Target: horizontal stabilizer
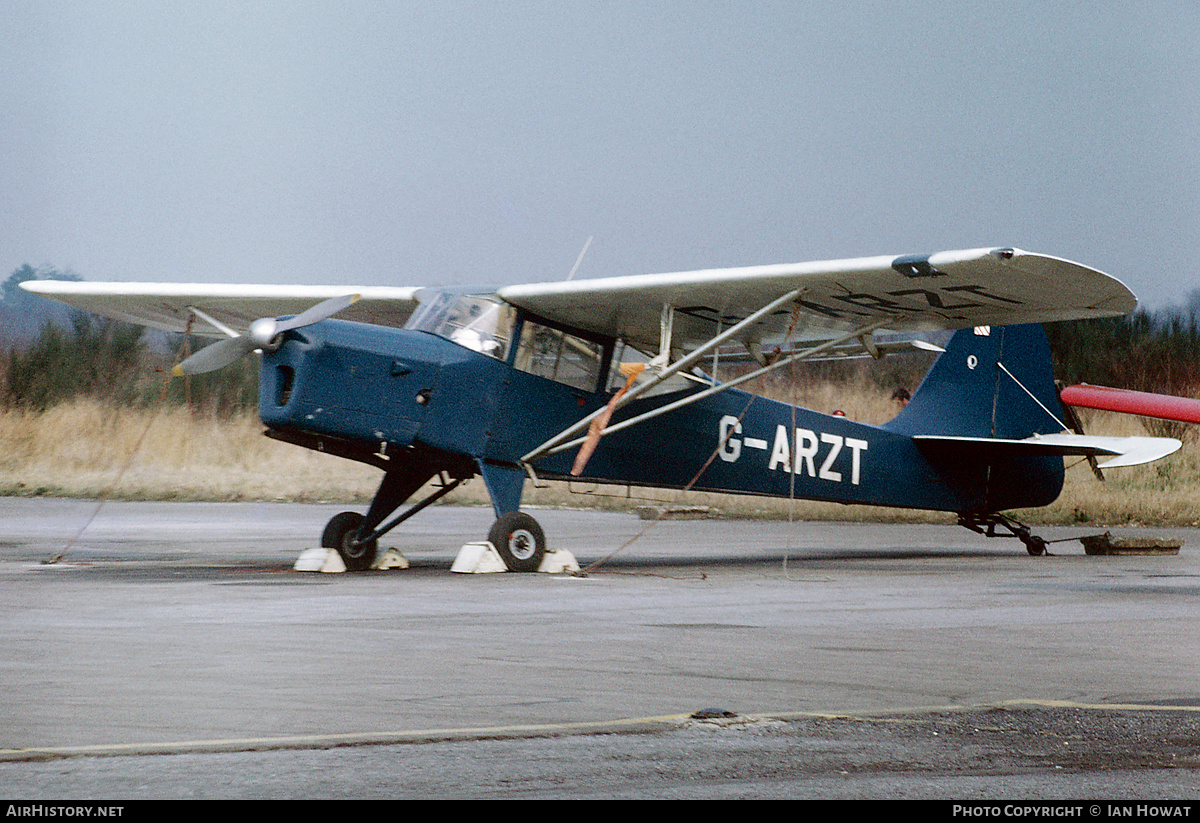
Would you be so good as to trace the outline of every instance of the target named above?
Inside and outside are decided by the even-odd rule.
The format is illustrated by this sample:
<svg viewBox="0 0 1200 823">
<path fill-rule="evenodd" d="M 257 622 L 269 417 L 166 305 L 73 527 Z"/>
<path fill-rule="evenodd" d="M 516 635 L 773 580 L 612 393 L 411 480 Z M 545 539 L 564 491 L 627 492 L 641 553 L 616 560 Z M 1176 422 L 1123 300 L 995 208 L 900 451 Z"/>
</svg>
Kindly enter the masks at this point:
<svg viewBox="0 0 1200 823">
<path fill-rule="evenodd" d="M 1137 465 L 1154 461 L 1170 455 L 1181 447 L 1181 441 L 1173 438 L 1100 436 L 1061 433 L 1037 435 L 1019 440 L 992 438 L 918 435 L 913 438 L 920 447 L 955 448 L 966 454 L 990 453 L 999 456 L 1108 456 L 1113 457 L 1099 467 L 1117 467 Z"/>
<path fill-rule="evenodd" d="M 1064 388 L 1060 394 L 1062 402 L 1069 405 L 1138 415 L 1176 421 L 1200 424 L 1200 400 L 1188 398 L 1082 384 Z"/>
</svg>

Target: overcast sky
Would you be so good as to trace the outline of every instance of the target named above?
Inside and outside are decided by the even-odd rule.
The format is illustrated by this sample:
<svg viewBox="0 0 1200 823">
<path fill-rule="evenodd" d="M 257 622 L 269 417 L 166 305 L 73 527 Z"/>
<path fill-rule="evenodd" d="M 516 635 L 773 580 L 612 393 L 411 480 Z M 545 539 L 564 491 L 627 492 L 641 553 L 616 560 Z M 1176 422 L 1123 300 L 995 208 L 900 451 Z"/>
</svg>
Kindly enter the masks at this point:
<svg viewBox="0 0 1200 823">
<path fill-rule="evenodd" d="M 1151 309 L 1180 301 L 1200 285 L 1200 264 L 1191 252 L 1200 237 L 1200 8 L 1197 2 L 700 2 L 332 2 L 7 2 L 0 11 L 0 278 L 25 263 L 71 270 L 86 279 L 418 285 L 539 281 L 565 278 L 589 235 L 594 237 L 578 278 L 1009 244 L 1086 263 L 1123 279 Z"/>
</svg>

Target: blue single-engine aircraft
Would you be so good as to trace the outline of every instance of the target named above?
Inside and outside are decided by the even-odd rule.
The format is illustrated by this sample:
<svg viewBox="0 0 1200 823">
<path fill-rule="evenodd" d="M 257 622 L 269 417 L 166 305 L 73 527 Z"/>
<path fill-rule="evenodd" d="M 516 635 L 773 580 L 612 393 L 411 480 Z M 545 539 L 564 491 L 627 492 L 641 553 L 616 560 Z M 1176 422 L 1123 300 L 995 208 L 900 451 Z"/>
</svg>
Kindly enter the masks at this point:
<svg viewBox="0 0 1200 823">
<path fill-rule="evenodd" d="M 1017 536 L 1031 554 L 1043 554 L 1046 543 L 1002 511 L 1050 504 L 1062 491 L 1065 456 L 1108 457 L 1107 467 L 1157 460 L 1180 447 L 1178 439 L 1097 437 L 1067 431 L 1041 322 L 1124 315 L 1136 307 L 1136 297 L 1116 279 L 1080 264 L 1007 247 L 952 252 L 513 285 L 494 290 L 345 287 L 236 286 L 33 281 L 22 287 L 99 314 L 174 332 L 227 336 L 181 362 L 178 374 L 214 371 L 255 350 L 262 351 L 259 410 L 268 437 L 376 466 L 384 475 L 367 513 L 340 513 L 326 525 L 321 545 L 337 549 L 351 570 L 370 567 L 381 536 L 470 477 L 482 475 L 497 518 L 487 537 L 512 571 L 537 571 L 547 549 L 542 528 L 519 507 L 527 478 L 580 479 L 601 483 L 779 496 L 952 512 L 967 528 L 992 536 Z M 957 329 L 904 410 L 878 427 L 747 394 L 736 386 L 799 358 L 884 355 L 895 349 L 886 334 Z M 698 368 L 703 359 L 740 342 L 761 368 L 719 384 Z M 392 519 L 387 519 L 435 477 L 436 490 Z"/>
</svg>

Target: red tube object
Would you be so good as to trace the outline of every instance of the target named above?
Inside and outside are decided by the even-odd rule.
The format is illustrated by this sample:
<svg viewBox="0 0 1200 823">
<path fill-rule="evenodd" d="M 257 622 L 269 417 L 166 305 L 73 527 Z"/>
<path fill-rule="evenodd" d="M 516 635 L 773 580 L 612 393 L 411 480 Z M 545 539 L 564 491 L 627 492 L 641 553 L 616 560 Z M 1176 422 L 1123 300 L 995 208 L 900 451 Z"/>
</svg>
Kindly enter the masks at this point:
<svg viewBox="0 0 1200 823">
<path fill-rule="evenodd" d="M 1200 424 L 1200 400 L 1195 399 L 1083 384 L 1066 387 L 1060 393 L 1061 402 L 1068 405 L 1126 413 L 1169 420 Z"/>
</svg>

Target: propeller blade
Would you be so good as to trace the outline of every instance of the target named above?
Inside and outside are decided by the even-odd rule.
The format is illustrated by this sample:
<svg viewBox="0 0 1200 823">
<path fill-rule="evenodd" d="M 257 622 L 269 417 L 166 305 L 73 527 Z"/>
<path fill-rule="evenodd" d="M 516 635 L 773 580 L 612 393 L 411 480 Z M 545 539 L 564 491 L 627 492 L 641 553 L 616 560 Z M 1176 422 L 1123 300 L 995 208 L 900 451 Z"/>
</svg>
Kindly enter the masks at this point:
<svg viewBox="0 0 1200 823">
<path fill-rule="evenodd" d="M 276 334 L 310 325 L 333 316 L 352 305 L 360 299 L 362 295 L 350 294 L 330 298 L 289 319 L 277 321 Z"/>
<path fill-rule="evenodd" d="M 173 375 L 179 376 L 205 373 L 221 369 L 257 349 L 269 347 L 277 336 L 287 331 L 310 325 L 333 316 L 358 301 L 362 295 L 350 294 L 327 299 L 297 315 L 287 319 L 262 318 L 253 322 L 247 333 L 208 346 L 186 359 L 173 369 Z"/>
<path fill-rule="evenodd" d="M 201 374 L 217 370 L 229 365 L 257 348 L 258 344 L 246 335 L 225 339 L 205 347 L 184 360 L 173 369 L 172 374 L 178 376 Z"/>
</svg>

